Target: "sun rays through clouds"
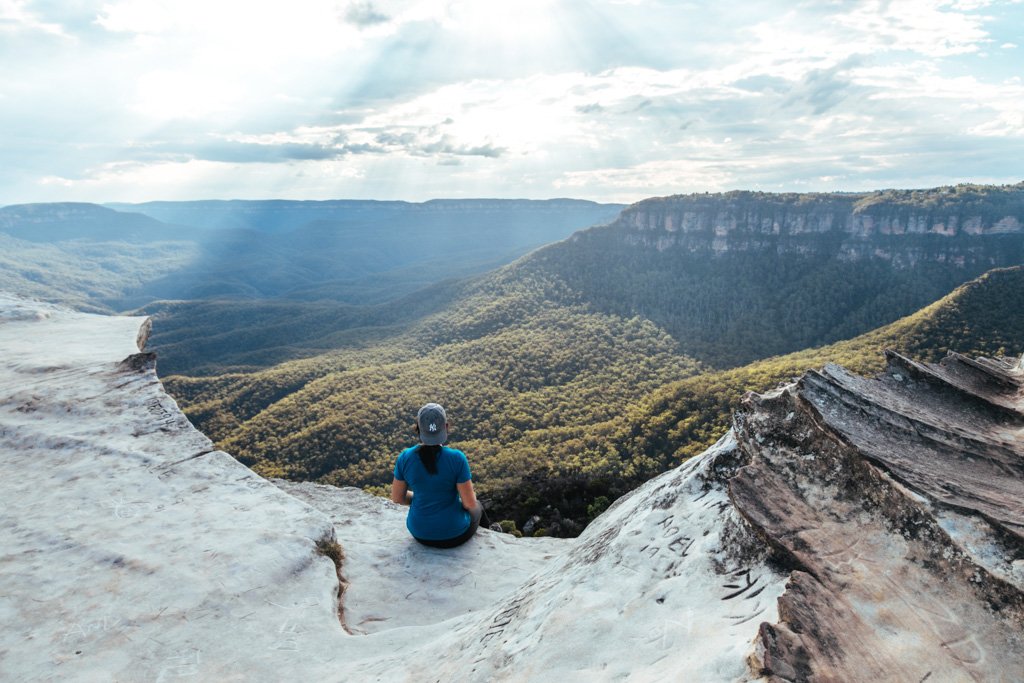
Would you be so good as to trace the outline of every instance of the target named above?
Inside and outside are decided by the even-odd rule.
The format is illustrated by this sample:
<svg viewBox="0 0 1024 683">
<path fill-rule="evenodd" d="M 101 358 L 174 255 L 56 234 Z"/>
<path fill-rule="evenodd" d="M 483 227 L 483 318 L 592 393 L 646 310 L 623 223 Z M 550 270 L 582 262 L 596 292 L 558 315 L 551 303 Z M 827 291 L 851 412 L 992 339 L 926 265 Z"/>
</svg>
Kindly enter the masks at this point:
<svg viewBox="0 0 1024 683">
<path fill-rule="evenodd" d="M 496 0 L 487 3 L 449 0 L 312 0 L 287 6 L 277 3 L 124 0 L 73 3 L 3 0 L 0 4 L 0 123 L 8 133 L 0 147 L 4 202 L 74 199 L 93 201 L 228 197 L 364 197 L 420 200 L 439 196 L 576 197 L 627 202 L 655 194 L 737 188 L 796 190 L 930 185 L 963 180 L 1010 182 L 1019 180 L 1024 131 L 1018 45 L 1024 42 L 1024 3 L 981 0 L 813 3 L 756 2 L 733 4 L 647 0 Z"/>
</svg>

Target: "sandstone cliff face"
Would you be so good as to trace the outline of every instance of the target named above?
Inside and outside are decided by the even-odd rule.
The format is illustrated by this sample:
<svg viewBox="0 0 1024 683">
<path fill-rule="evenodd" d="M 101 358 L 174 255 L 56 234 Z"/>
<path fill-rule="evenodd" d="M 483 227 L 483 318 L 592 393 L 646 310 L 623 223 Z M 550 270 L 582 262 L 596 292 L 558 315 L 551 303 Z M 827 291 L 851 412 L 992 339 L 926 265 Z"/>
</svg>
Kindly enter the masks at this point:
<svg viewBox="0 0 1024 683">
<path fill-rule="evenodd" d="M 195 431 L 159 386 L 150 354 L 137 354 L 144 320 L 85 315 L 0 296 L 0 618 L 0 680 L 154 680 L 661 681 L 1020 681 L 1024 666 L 1024 372 L 1015 361 L 952 357 L 930 366 L 892 355 L 885 375 L 866 380 L 832 365 L 768 394 L 748 396 L 729 434 L 713 448 L 620 499 L 575 539 L 518 539 L 487 531 L 452 552 L 418 546 L 404 530 L 404 509 L 356 490 L 262 480 Z M 334 538 L 345 548 L 340 573 L 315 547 Z M 339 574 L 348 581 L 341 606 Z"/>
<path fill-rule="evenodd" d="M 926 201 L 915 197 L 857 194 L 823 194 L 803 195 L 736 192 L 722 194 L 677 196 L 646 200 L 626 209 L 614 225 L 626 244 L 647 246 L 662 250 L 674 248 L 721 253 L 732 251 L 769 250 L 781 253 L 833 253 L 842 259 L 885 258 L 899 265 L 913 265 L 926 259 L 960 265 L 980 263 L 1000 264 L 998 256 L 992 253 L 1005 243 L 982 239 L 1004 237 L 1019 245 L 1024 235 L 1024 188 L 992 190 L 995 198 L 987 200 L 973 196 L 961 198 L 952 191 L 934 190 L 935 196 Z"/>
</svg>

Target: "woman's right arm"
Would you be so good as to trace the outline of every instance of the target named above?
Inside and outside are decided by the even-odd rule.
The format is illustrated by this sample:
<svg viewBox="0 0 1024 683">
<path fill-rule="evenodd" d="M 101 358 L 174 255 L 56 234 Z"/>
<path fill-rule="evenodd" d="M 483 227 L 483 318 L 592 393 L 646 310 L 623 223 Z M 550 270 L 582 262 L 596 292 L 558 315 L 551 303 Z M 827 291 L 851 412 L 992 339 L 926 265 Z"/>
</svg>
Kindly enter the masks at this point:
<svg viewBox="0 0 1024 683">
<path fill-rule="evenodd" d="M 391 488 L 391 500 L 396 503 L 402 505 L 410 505 L 413 497 L 413 492 L 409 491 L 407 483 L 394 477 Z"/>
</svg>

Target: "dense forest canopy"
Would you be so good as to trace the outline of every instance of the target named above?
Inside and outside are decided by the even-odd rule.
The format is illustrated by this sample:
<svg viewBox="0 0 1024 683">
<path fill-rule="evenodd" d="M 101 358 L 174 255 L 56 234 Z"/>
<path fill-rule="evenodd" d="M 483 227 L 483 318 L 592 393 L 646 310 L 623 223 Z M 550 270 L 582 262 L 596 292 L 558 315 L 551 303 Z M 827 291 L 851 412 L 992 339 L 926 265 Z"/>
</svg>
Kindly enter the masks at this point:
<svg viewBox="0 0 1024 683">
<path fill-rule="evenodd" d="M 967 183 L 923 189 L 888 189 L 865 192 L 812 192 L 806 193 L 736 190 L 718 193 L 700 192 L 647 199 L 636 205 L 645 207 L 669 204 L 688 204 L 695 207 L 712 205 L 734 207 L 754 205 L 797 208 L 818 205 L 830 205 L 836 207 L 847 207 L 854 212 L 862 212 L 872 208 L 896 210 L 902 209 L 955 211 L 964 215 L 989 215 L 1001 218 L 1007 215 L 1020 215 L 1024 207 L 1024 182 L 1007 185 L 986 185 Z"/>
</svg>

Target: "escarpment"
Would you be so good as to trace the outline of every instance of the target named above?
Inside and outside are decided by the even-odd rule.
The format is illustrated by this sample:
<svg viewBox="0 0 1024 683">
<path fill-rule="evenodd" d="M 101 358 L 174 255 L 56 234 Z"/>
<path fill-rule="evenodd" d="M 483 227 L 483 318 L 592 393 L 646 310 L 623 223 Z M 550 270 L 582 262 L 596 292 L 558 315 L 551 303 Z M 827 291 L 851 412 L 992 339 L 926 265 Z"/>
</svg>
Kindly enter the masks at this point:
<svg viewBox="0 0 1024 683">
<path fill-rule="evenodd" d="M 750 192 L 676 196 L 645 200 L 627 208 L 613 225 L 623 245 L 717 253 L 769 250 L 777 253 L 828 254 L 846 260 L 881 258 L 903 268 L 927 262 L 996 266 L 1018 262 L 1024 235 L 1024 184 L 998 188 L 951 187 L 920 191 L 888 191 L 869 193 L 774 194 Z"/>
<path fill-rule="evenodd" d="M 911 314 L 993 268 L 1017 266 L 1024 261 L 1024 185 L 998 187 L 964 186 L 918 191 L 889 191 L 860 194 L 783 194 L 748 192 L 676 196 L 644 200 L 625 209 L 614 223 L 578 232 L 569 239 L 536 252 L 529 262 L 540 272 L 555 272 L 580 299 L 597 311 L 624 317 L 639 315 L 657 323 L 673 337 L 682 352 L 718 368 L 738 366 L 769 357 L 849 339 Z"/>
<path fill-rule="evenodd" d="M 151 358 L 136 355 L 141 319 L 90 316 L 28 301 L 0 297 L 0 612 L 9 626 L 0 631 L 0 679 L 123 680 L 366 680 L 563 681 L 567 680 L 1018 681 L 1024 668 L 1024 374 L 1015 360 L 953 356 L 929 365 L 890 353 L 888 371 L 870 380 L 829 365 L 764 395 L 747 396 L 730 432 L 715 447 L 620 498 L 576 539 L 522 539 L 487 531 L 451 552 L 418 546 L 403 529 L 404 510 L 358 490 L 262 480 L 194 430 L 159 386 Z M 340 546 L 333 563 L 317 553 L 317 541 L 335 538 Z M 345 630 L 338 621 L 339 573 L 345 575 Z"/>
</svg>

